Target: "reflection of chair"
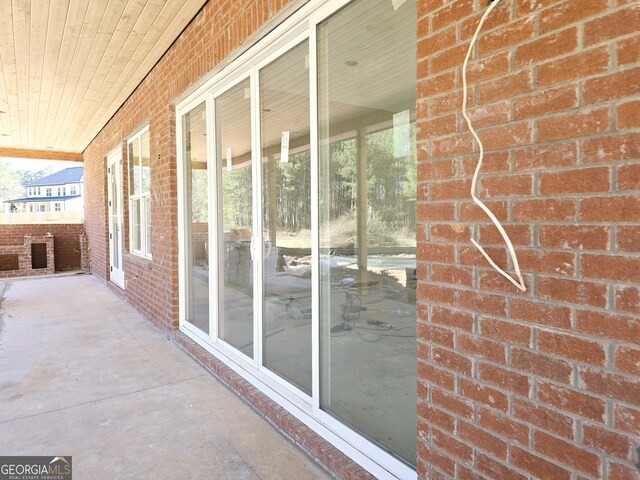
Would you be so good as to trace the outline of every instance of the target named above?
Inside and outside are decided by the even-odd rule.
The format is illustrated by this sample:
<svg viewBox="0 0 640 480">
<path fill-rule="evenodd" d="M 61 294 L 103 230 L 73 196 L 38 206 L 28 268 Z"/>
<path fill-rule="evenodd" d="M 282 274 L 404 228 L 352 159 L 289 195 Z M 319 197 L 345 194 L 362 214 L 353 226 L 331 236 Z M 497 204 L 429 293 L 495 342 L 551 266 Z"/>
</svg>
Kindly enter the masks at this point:
<svg viewBox="0 0 640 480">
<path fill-rule="evenodd" d="M 202 243 L 204 243 L 205 261 L 205 263 L 207 266 L 208 268 L 208 241 L 206 240 Z"/>
<path fill-rule="evenodd" d="M 208 224 L 194 222 L 192 227 L 193 245 L 193 256 L 194 264 L 202 266 L 208 265 L 208 251 L 207 247 L 208 239 L 208 231 L 207 233 Z"/>
<path fill-rule="evenodd" d="M 240 286 L 252 286 L 252 267 L 251 256 L 249 247 L 250 243 L 245 242 L 225 241 L 225 257 L 224 259 L 225 265 L 224 269 L 225 273 L 225 280 L 232 284 Z"/>
<path fill-rule="evenodd" d="M 416 303 L 417 277 L 417 268 L 405 268 L 406 276 L 407 302 L 414 304 Z"/>
<path fill-rule="evenodd" d="M 251 230 L 243 228 L 229 230 L 224 232 L 225 255 L 224 256 L 224 274 L 225 281 L 237 286 L 244 287 L 250 287 L 252 284 L 252 262 L 250 249 L 251 241 Z"/>
<path fill-rule="evenodd" d="M 264 279 L 266 283 L 271 283 L 275 282 L 278 265 L 278 261 L 280 249 L 274 246 L 269 245 L 265 248 L 264 265 Z"/>
</svg>

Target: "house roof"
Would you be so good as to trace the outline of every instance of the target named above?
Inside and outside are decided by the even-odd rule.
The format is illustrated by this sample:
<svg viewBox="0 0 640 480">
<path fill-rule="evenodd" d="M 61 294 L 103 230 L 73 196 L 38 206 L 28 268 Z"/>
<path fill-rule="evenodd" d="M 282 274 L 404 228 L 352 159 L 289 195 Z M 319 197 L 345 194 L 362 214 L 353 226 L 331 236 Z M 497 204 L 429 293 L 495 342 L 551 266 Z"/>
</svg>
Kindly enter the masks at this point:
<svg viewBox="0 0 640 480">
<path fill-rule="evenodd" d="M 83 167 L 70 167 L 28 183 L 23 184 L 25 187 L 40 186 L 61 185 L 71 183 L 77 183 L 82 181 L 83 173 Z"/>
<path fill-rule="evenodd" d="M 73 199 L 81 197 L 78 195 L 73 195 L 71 196 L 61 196 L 51 197 L 53 196 L 45 197 L 24 197 L 10 200 L 6 200 L 2 203 L 14 203 L 23 202 L 28 203 L 33 202 L 56 201 L 64 201 Z"/>
</svg>

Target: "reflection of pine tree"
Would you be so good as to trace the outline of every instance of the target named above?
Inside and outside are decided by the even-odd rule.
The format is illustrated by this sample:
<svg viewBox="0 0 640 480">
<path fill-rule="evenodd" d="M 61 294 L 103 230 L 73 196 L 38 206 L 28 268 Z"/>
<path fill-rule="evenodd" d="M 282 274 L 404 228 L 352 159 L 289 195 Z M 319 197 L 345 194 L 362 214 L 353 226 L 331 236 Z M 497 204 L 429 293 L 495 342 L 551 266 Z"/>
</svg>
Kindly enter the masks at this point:
<svg viewBox="0 0 640 480">
<path fill-rule="evenodd" d="M 230 172 L 224 171 L 222 175 L 223 192 L 224 230 L 226 231 L 233 228 L 251 228 L 252 224 L 252 176 L 250 167 L 246 167 L 237 169 Z"/>
<path fill-rule="evenodd" d="M 415 229 L 415 208 L 417 181 L 415 141 L 415 125 L 411 125 L 412 145 L 410 154 L 406 157 L 394 158 L 393 128 L 367 135 L 367 174 L 369 230 L 373 242 L 377 238 L 381 245 L 397 245 L 399 233 L 413 238 Z M 265 228 L 269 228 L 270 203 L 276 202 L 276 231 L 294 233 L 311 227 L 310 204 L 311 178 L 309 150 L 291 155 L 288 163 L 282 163 L 276 158 L 265 159 L 263 163 L 264 196 L 263 211 Z M 357 140 L 347 139 L 330 145 L 328 165 L 321 165 L 321 189 L 324 193 L 322 218 L 341 222 L 342 227 L 355 232 L 355 210 L 357 206 Z M 251 169 L 245 167 L 229 172 L 223 171 L 224 209 L 225 230 L 232 228 L 250 228 L 252 224 L 251 213 Z M 202 186 L 195 186 L 198 181 L 194 171 L 194 216 L 197 198 L 201 198 L 202 206 L 198 209 L 206 220 L 206 177 Z M 269 181 L 275 182 L 275 189 L 269 187 Z M 275 191 L 275 198 L 270 198 L 270 191 Z"/>
<path fill-rule="evenodd" d="M 192 170 L 192 217 L 194 222 L 208 222 L 208 187 L 207 170 Z"/>
<path fill-rule="evenodd" d="M 281 229 L 292 232 L 311 228 L 310 207 L 310 156 L 307 151 L 291 156 L 288 163 L 277 163 L 278 203 L 281 207 L 278 212 L 278 225 Z"/>
<path fill-rule="evenodd" d="M 369 135 L 367 140 L 368 158 L 368 196 L 370 219 L 380 221 L 389 228 L 393 229 L 407 227 L 412 229 L 415 225 L 415 205 L 417 182 L 415 147 L 413 145 L 411 155 L 394 159 L 393 136 L 393 130 L 389 129 Z M 412 132 L 414 135 L 416 129 L 412 128 Z"/>
<path fill-rule="evenodd" d="M 311 190 L 310 167 L 310 155 L 308 151 L 292 154 L 287 163 L 282 163 L 278 159 L 270 158 L 263 164 L 264 192 L 264 206 L 265 229 L 270 227 L 270 208 L 275 201 L 276 221 L 277 232 L 287 232 L 292 233 L 311 228 L 311 219 L 310 194 Z M 275 198 L 270 198 L 271 190 L 275 190 Z M 275 182 L 271 187 L 268 182 Z"/>
<path fill-rule="evenodd" d="M 415 144 L 415 124 L 411 125 L 412 143 L 410 154 L 406 157 L 394 158 L 393 129 L 388 129 L 369 134 L 367 138 L 367 184 L 369 231 L 371 235 L 393 236 L 393 232 L 399 229 L 415 230 L 415 207 L 417 183 L 417 172 Z M 357 143 L 355 138 L 331 144 L 329 156 L 329 165 L 322 171 L 327 177 L 328 183 L 325 187 L 326 202 L 324 206 L 328 211 L 328 217 L 332 222 L 341 218 L 341 223 L 351 222 L 355 230 L 355 213 L 357 197 L 357 166 L 358 158 Z M 392 242 L 388 239 L 384 243 Z"/>
<path fill-rule="evenodd" d="M 339 218 L 355 210 L 356 206 L 357 176 L 357 143 L 355 139 L 351 139 L 331 145 L 328 181 L 330 182 L 329 190 L 330 200 L 329 204 L 331 209 L 330 218 Z"/>
</svg>

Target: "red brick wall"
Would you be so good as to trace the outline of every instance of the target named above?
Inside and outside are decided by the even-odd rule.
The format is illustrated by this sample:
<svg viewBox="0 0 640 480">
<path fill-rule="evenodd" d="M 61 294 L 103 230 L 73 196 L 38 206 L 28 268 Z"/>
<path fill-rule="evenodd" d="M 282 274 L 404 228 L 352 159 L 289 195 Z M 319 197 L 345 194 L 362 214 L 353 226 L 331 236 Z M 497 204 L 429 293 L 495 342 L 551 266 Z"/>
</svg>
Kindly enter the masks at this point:
<svg viewBox="0 0 640 480">
<path fill-rule="evenodd" d="M 148 261 L 130 254 L 125 254 L 124 265 L 126 286 L 124 294 L 131 303 L 150 319 L 165 328 L 176 328 L 178 323 L 177 197 L 175 126 L 175 111 L 171 103 L 191 85 L 214 67 L 289 2 L 282 0 L 250 0 L 239 2 L 212 0 L 207 3 L 127 101 L 84 151 L 85 167 L 86 223 L 89 240 L 92 272 L 106 280 L 109 278 L 109 264 L 107 215 L 106 156 L 116 148 L 122 148 L 125 169 L 124 180 L 126 198 L 126 138 L 138 127 L 148 122 L 150 127 L 151 149 L 151 187 L 153 236 L 152 241 L 153 261 Z M 125 201 L 125 225 L 128 225 L 128 214 Z"/>
<path fill-rule="evenodd" d="M 515 246 L 528 290 L 522 294 L 490 267 L 469 240 L 472 233 L 502 267 L 507 268 L 507 252 L 496 228 L 471 200 L 469 191 L 478 149 L 461 115 L 461 64 L 487 0 L 419 0 L 418 99 L 419 200 L 418 205 L 419 270 L 418 303 L 419 476 L 434 478 L 639 478 L 637 469 L 640 426 L 640 196 L 640 2 L 625 0 L 501 0 L 485 25 L 468 72 L 471 115 L 487 150 L 479 194 L 504 224 Z"/>
<path fill-rule="evenodd" d="M 81 268 L 81 251 L 80 247 L 79 236 L 84 230 L 83 224 L 37 224 L 7 225 L 0 225 L 0 245 L 22 245 L 24 242 L 24 235 L 43 236 L 50 232 L 54 237 L 55 271 L 75 270 Z"/>
<path fill-rule="evenodd" d="M 418 89 L 419 204 L 418 209 L 419 269 L 418 310 L 419 475 L 423 477 L 555 478 L 584 477 L 633 478 L 640 418 L 639 346 L 640 328 L 640 201 L 637 195 L 640 171 L 640 47 L 638 2 L 619 0 L 501 0 L 480 37 L 477 59 L 470 64 L 470 104 L 474 121 L 487 148 L 480 195 L 504 223 L 515 245 L 528 289 L 522 294 L 492 270 L 468 240 L 472 232 L 502 266 L 506 266 L 507 253 L 495 228 L 470 199 L 469 189 L 478 150 L 461 116 L 461 66 L 470 37 L 486 5 L 486 0 L 418 0 Z M 151 126 L 153 261 L 125 254 L 126 297 L 136 308 L 165 329 L 178 325 L 175 117 L 171 102 L 284 7 L 285 1 L 248 0 L 241 2 L 213 0 L 206 5 L 151 72 L 85 151 L 86 224 L 93 273 L 108 280 L 108 262 L 105 156 L 120 147 L 126 164 L 125 138 L 146 121 Z"/>
<path fill-rule="evenodd" d="M 86 232 L 89 242 L 90 272 L 99 277 L 108 278 L 109 259 L 108 244 L 107 199 L 106 168 L 106 154 L 115 149 L 121 139 L 113 138 L 110 142 L 105 140 L 101 141 L 110 147 L 95 144 L 96 138 L 84 153 L 84 185 L 85 193 L 84 198 L 85 224 Z M 101 152 L 92 155 L 93 150 Z M 103 147 L 106 151 L 98 150 Z M 123 156 L 125 152 L 123 147 Z"/>
</svg>

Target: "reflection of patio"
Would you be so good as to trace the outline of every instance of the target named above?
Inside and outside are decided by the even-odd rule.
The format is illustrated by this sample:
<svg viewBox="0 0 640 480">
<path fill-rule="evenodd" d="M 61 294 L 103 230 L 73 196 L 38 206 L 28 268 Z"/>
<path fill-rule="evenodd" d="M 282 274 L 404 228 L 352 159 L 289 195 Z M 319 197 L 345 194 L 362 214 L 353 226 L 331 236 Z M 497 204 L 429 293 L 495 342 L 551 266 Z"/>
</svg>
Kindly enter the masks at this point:
<svg viewBox="0 0 640 480">
<path fill-rule="evenodd" d="M 216 478 L 227 479 L 326 478 L 318 466 L 276 432 L 257 414 L 192 360 L 96 278 L 85 275 L 0 282 L 0 422 L 2 426 L 0 449 L 4 455 L 39 455 L 62 452 L 72 456 L 76 478 L 108 479 L 115 478 Z"/>
<path fill-rule="evenodd" d="M 369 261 L 371 283 L 364 288 L 350 285 L 355 276 L 353 257 L 330 257 L 331 282 L 328 293 L 332 299 L 328 325 L 335 328 L 331 336 L 331 375 L 328 379 L 334 394 L 330 407 L 331 411 L 349 421 L 354 426 L 408 456 L 415 455 L 415 438 L 405 433 L 415 429 L 416 334 L 415 281 L 410 278 L 415 266 L 415 259 L 404 255 L 372 255 Z M 311 275 L 298 276 L 296 266 L 265 275 L 264 328 L 264 364 L 306 392 L 311 391 Z M 250 356 L 253 348 L 253 305 L 246 287 L 226 284 L 225 302 L 227 314 L 224 331 L 225 340 Z M 344 312 L 348 301 L 353 302 L 352 311 Z"/>
<path fill-rule="evenodd" d="M 331 374 L 325 377 L 332 396 L 328 409 L 354 427 L 410 459 L 415 455 L 415 435 L 406 434 L 415 430 L 416 378 L 416 361 L 415 256 L 400 249 L 389 249 L 389 252 L 371 252 L 367 260 L 369 281 L 363 285 L 358 285 L 358 263 L 354 255 L 345 250 L 322 258 L 322 275 L 321 288 L 331 301 L 323 306 L 322 318 L 329 318 L 322 346 L 330 340 Z M 264 365 L 305 392 L 310 393 L 312 376 L 311 279 L 308 250 L 270 247 L 265 251 L 263 357 Z M 243 270 L 238 267 L 241 263 L 239 255 L 231 269 L 233 281 L 225 282 L 225 319 L 221 334 L 225 341 L 249 356 L 254 356 L 252 282 L 243 281 L 252 275 L 248 263 Z M 206 295 L 208 272 L 200 266 L 193 270 L 199 288 Z M 281 250 L 286 251 L 286 264 L 277 262 Z"/>
</svg>

